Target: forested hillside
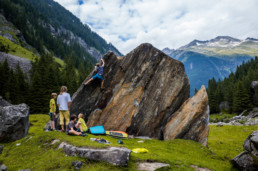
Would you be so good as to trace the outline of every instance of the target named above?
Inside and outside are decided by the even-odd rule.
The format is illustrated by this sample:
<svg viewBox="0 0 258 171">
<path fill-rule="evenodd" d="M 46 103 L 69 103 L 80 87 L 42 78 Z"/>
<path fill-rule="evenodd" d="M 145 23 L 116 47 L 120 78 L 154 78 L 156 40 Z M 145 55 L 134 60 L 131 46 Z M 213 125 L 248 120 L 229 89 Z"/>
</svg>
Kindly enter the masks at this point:
<svg viewBox="0 0 258 171">
<path fill-rule="evenodd" d="M 110 43 L 108 43 L 96 33 L 92 31 L 85 23 L 85 25 L 75 16 L 60 5 L 52 0 L 0 0 L 0 36 L 1 40 L 0 45 L 0 72 L 0 96 L 7 100 L 12 104 L 27 103 L 30 107 L 31 113 L 45 113 L 49 110 L 48 106 L 50 95 L 53 91 L 58 93 L 61 85 L 66 85 L 68 88 L 68 92 L 72 95 L 90 72 L 95 64 L 107 51 L 111 50 L 120 55 L 122 54 Z M 15 67 L 14 63 L 20 63 L 11 61 L 8 57 L 14 55 L 13 60 L 24 58 L 24 60 L 31 61 L 31 71 L 28 73 L 24 73 L 22 68 L 18 65 Z"/>
<path fill-rule="evenodd" d="M 32 67 L 30 77 L 30 81 L 27 77 L 23 72 L 17 64 L 16 70 L 11 69 L 8 64 L 7 59 L 4 63 L 0 63 L 0 96 L 9 101 L 10 103 L 15 104 L 25 103 L 29 105 L 31 113 L 47 113 L 49 109 L 49 105 L 50 95 L 53 92 L 59 93 L 60 87 L 62 85 L 66 85 L 68 88 L 68 92 L 72 95 L 77 89 L 79 85 L 85 78 L 81 76 L 85 75 L 85 72 L 81 66 L 78 70 L 81 74 L 77 74 L 72 60 L 70 59 L 65 67 L 61 68 L 59 63 L 55 62 L 53 57 L 49 55 L 42 55 L 39 59 L 32 63 Z"/>
<path fill-rule="evenodd" d="M 99 58 L 109 50 L 112 50 L 119 55 L 121 55 L 117 49 L 107 42 L 97 34 L 91 31 L 91 30 L 87 25 L 83 25 L 80 20 L 60 5 L 52 0 L 39 0 L 35 1 L 31 0 L 0 0 L 0 4 L 1 13 L 21 31 L 23 36 L 28 44 L 37 49 L 40 54 L 45 53 L 52 53 L 62 59 L 66 60 L 70 57 L 72 58 L 77 69 L 80 63 L 82 63 L 86 66 L 88 66 L 96 61 L 95 58 Z"/>
<path fill-rule="evenodd" d="M 249 110 L 253 107 L 258 107 L 258 85 L 251 85 L 253 81 L 258 81 L 258 57 L 255 58 L 237 67 L 236 72 L 231 74 L 226 78 L 223 81 L 219 80 L 217 82 L 214 78 L 209 81 L 207 90 L 209 99 L 210 110 L 211 114 L 220 112 L 219 105 L 223 102 L 228 103 L 228 107 L 227 112 L 234 113 L 240 113 L 245 110 Z"/>
</svg>

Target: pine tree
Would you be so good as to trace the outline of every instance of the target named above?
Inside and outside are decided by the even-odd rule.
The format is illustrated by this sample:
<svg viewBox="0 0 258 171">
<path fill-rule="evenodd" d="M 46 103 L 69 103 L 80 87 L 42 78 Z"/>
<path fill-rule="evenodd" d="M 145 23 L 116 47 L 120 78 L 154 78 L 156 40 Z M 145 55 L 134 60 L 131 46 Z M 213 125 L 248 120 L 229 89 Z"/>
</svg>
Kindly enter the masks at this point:
<svg viewBox="0 0 258 171">
<path fill-rule="evenodd" d="M 12 70 L 10 70 L 9 75 L 9 80 L 8 78 L 9 84 L 8 91 L 7 91 L 9 94 L 9 98 L 5 98 L 12 104 L 17 104 L 17 96 L 18 86 L 18 82 L 16 73 Z"/>
<path fill-rule="evenodd" d="M 18 83 L 16 95 L 16 103 L 18 104 L 23 103 L 27 103 L 27 101 L 29 89 L 28 81 L 26 76 L 21 69 L 19 64 L 18 63 L 16 70 L 17 81 Z"/>
<path fill-rule="evenodd" d="M 258 107 L 258 85 L 254 87 L 254 94 L 253 98 L 254 106 L 257 107 Z"/>
<path fill-rule="evenodd" d="M 77 90 L 78 86 L 78 82 L 77 75 L 73 62 L 72 58 L 69 58 L 67 62 L 67 64 L 65 68 L 62 73 L 64 80 L 64 86 L 65 84 L 68 88 L 68 90 L 72 97 L 72 94 Z"/>
<path fill-rule="evenodd" d="M 9 80 L 10 72 L 9 63 L 8 65 L 7 58 L 2 65 L 1 78 L 0 77 L 1 91 L 1 95 L 2 95 L 4 99 L 9 100 L 10 98 L 9 86 L 10 82 Z"/>
<path fill-rule="evenodd" d="M 233 112 L 240 113 L 244 111 L 245 110 L 249 110 L 252 106 L 252 104 L 248 93 L 245 89 L 242 81 L 240 81 L 236 84 L 235 88 L 233 100 Z"/>
<path fill-rule="evenodd" d="M 211 78 L 213 79 L 209 80 L 208 85 L 207 94 L 208 92 L 209 105 L 210 109 L 210 113 L 217 113 L 218 111 L 218 99 L 217 101 L 215 93 L 217 86 L 217 84 L 215 78 Z"/>
</svg>

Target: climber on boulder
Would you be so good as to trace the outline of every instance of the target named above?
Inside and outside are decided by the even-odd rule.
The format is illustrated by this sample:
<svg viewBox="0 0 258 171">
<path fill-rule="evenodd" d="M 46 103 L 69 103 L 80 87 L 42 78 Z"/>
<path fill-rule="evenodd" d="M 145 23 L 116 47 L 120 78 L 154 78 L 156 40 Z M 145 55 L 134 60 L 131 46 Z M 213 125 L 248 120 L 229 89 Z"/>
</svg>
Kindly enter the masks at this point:
<svg viewBox="0 0 258 171">
<path fill-rule="evenodd" d="M 90 79 L 86 82 L 84 84 L 86 85 L 90 83 L 92 81 L 96 79 L 102 80 L 101 81 L 101 89 L 103 89 L 104 80 L 102 76 L 103 74 L 103 69 L 105 64 L 103 59 L 101 59 L 102 63 L 102 66 L 101 63 L 97 63 L 94 70 L 96 70 L 94 71 L 98 73 L 96 74 Z"/>
</svg>

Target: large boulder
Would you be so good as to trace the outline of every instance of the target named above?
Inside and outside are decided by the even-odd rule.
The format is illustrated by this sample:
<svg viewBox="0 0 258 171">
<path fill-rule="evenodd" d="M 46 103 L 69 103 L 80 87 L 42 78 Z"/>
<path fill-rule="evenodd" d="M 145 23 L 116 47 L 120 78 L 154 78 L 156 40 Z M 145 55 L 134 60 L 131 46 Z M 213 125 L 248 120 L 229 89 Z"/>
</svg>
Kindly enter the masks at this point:
<svg viewBox="0 0 258 171">
<path fill-rule="evenodd" d="M 241 153 L 237 156 L 231 160 L 232 165 L 237 168 L 240 170 L 257 170 L 258 168 L 258 130 L 251 133 L 244 142 L 243 145 L 245 151 Z"/>
<path fill-rule="evenodd" d="M 100 82 L 95 81 L 85 86 L 82 84 L 72 98 L 71 113 L 76 114 L 81 112 L 85 114 L 85 118 L 89 127 L 99 125 L 103 125 L 106 130 L 113 130 L 126 131 L 127 133 L 139 136 L 148 136 L 163 139 L 163 130 L 168 118 L 189 98 L 190 90 L 189 82 L 182 63 L 173 59 L 149 44 L 142 44 L 125 56 L 119 58 L 112 52 L 108 52 L 103 58 L 105 62 L 104 73 L 104 90 L 100 90 Z M 93 71 L 85 81 L 91 78 L 94 74 Z"/>
<path fill-rule="evenodd" d="M 208 98 L 207 93 L 204 86 L 203 85 L 199 91 L 198 91 L 194 97 L 190 98 L 181 106 L 179 110 L 174 113 L 169 119 L 168 123 L 166 125 L 164 132 L 164 139 L 176 139 L 174 138 L 190 139 L 199 142 L 204 145 L 206 146 L 208 141 L 209 125 L 209 113 Z"/>
<path fill-rule="evenodd" d="M 0 106 L 0 142 L 4 142 L 15 141 L 24 137 L 28 134 L 29 126 L 29 106 L 25 104 L 20 104 L 18 105 L 14 105 Z"/>
</svg>

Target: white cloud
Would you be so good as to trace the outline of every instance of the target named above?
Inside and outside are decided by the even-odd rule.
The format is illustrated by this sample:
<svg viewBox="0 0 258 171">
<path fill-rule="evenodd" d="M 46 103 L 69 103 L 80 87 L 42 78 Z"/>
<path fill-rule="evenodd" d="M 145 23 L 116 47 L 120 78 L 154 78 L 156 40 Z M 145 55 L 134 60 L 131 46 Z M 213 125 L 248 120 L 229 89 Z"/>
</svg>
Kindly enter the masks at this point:
<svg viewBox="0 0 258 171">
<path fill-rule="evenodd" d="M 55 0 L 73 13 L 85 23 L 90 24 L 92 29 L 108 41 L 117 47 L 122 53 L 126 54 L 140 44 L 146 42 L 153 44 L 157 48 L 162 49 L 166 47 L 173 48 L 177 48 L 186 44 L 195 39 L 206 40 L 213 38 L 220 35 L 226 35 L 242 39 L 249 37 L 253 37 L 258 38 L 257 20 L 258 12 L 257 8 L 258 4 L 258 0 L 169 0 L 94 0 L 82 0 L 84 3 L 80 6 L 78 0 Z"/>
</svg>

